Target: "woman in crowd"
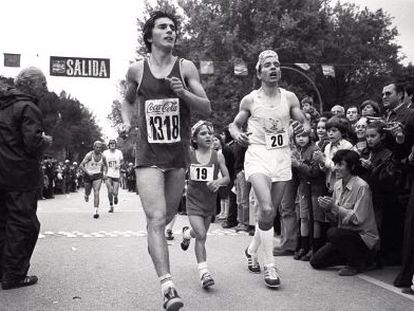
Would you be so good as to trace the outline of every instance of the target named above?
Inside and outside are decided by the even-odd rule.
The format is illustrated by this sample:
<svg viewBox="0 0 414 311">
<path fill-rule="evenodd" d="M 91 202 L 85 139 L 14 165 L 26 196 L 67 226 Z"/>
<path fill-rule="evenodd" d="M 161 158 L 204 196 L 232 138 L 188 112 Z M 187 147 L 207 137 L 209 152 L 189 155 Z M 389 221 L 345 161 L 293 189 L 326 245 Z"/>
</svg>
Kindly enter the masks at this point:
<svg viewBox="0 0 414 311">
<path fill-rule="evenodd" d="M 338 150 L 332 160 L 335 165 L 335 169 L 337 180 L 334 186 L 333 197 L 324 196 L 319 198 L 319 205 L 325 210 L 329 217 L 333 219 L 338 223 L 337 227 L 329 229 L 327 235 L 328 243 L 318 250 L 313 256 L 310 262 L 313 268 L 318 269 L 345 264 L 346 266 L 340 269 L 338 273 L 342 276 L 349 276 L 354 275 L 364 270 L 372 263 L 374 250 L 379 240 L 379 236 L 376 223 L 372 201 L 371 192 L 368 185 L 364 180 L 357 176 L 357 172 L 359 167 L 359 156 L 355 151 L 349 150 Z"/>
</svg>

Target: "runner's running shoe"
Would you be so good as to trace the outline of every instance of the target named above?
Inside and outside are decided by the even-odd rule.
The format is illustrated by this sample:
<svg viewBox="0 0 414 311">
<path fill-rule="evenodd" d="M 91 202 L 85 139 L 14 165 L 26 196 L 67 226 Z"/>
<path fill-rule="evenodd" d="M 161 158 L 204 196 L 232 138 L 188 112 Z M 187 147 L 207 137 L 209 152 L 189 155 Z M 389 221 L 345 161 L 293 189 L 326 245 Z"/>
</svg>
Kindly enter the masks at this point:
<svg viewBox="0 0 414 311">
<path fill-rule="evenodd" d="M 211 273 L 207 272 L 203 274 L 201 278 L 201 284 L 204 289 L 208 289 L 209 287 L 214 285 L 215 284 L 214 280 L 210 274 Z"/>
<path fill-rule="evenodd" d="M 175 311 L 180 310 L 183 306 L 184 305 L 179 295 L 178 296 L 177 290 L 173 287 L 169 287 L 165 293 L 164 294 L 164 308 L 168 311 Z"/>
<path fill-rule="evenodd" d="M 184 232 L 190 228 L 188 226 L 184 226 L 182 229 L 183 234 L 183 238 L 181 244 L 182 251 L 183 250 L 185 251 L 189 248 L 190 242 L 192 240 L 184 238 Z"/>
<path fill-rule="evenodd" d="M 261 272 L 261 269 L 259 264 L 257 255 L 255 256 L 248 254 L 248 248 L 246 248 L 245 251 L 245 255 L 247 259 L 248 263 L 248 267 L 249 271 L 256 274 Z"/>
<path fill-rule="evenodd" d="M 280 287 L 280 278 L 278 274 L 278 272 L 275 266 L 273 265 L 269 265 L 271 266 L 265 266 L 264 269 L 264 281 L 266 286 L 270 288 L 276 288 Z"/>
</svg>

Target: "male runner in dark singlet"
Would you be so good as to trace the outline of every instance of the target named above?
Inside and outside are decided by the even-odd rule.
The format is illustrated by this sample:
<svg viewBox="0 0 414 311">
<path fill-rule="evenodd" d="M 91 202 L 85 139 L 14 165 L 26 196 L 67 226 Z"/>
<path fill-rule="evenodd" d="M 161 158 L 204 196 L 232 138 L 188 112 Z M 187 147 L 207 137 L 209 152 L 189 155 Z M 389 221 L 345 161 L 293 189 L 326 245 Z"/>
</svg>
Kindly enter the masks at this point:
<svg viewBox="0 0 414 311">
<path fill-rule="evenodd" d="M 127 87 L 125 99 L 122 104 L 123 130 L 127 133 L 131 126 L 131 115 L 134 107 L 138 114 L 138 127 L 137 144 L 135 164 L 138 189 L 147 220 L 148 240 L 148 248 L 161 284 L 162 293 L 164 297 L 164 308 L 169 311 L 178 310 L 184 305 L 178 294 L 170 273 L 169 255 L 166 240 L 164 234 L 166 224 L 170 222 L 177 212 L 184 185 L 186 167 L 189 161 L 190 124 L 191 112 L 195 111 L 204 116 L 208 116 L 211 111 L 210 103 L 200 82 L 198 71 L 191 61 L 173 56 L 172 52 L 177 38 L 177 19 L 173 16 L 156 10 L 145 24 L 143 30 L 145 44 L 150 53 L 149 57 L 130 66 L 127 75 Z"/>
</svg>

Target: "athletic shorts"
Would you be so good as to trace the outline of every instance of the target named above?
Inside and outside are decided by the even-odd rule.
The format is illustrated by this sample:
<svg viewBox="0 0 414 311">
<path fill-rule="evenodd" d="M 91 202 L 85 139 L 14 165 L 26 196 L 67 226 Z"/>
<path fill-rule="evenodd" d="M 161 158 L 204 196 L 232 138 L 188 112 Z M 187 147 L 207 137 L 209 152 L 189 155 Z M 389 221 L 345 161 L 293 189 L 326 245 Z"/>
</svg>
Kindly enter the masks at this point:
<svg viewBox="0 0 414 311">
<path fill-rule="evenodd" d="M 101 173 L 96 173 L 98 174 L 89 175 L 85 174 L 84 178 L 84 182 L 88 183 L 92 183 L 93 181 L 98 180 L 103 178 L 103 174 Z"/>
<path fill-rule="evenodd" d="M 107 180 L 113 182 L 119 182 L 119 178 L 108 177 L 107 175 Z"/>
<path fill-rule="evenodd" d="M 249 181 L 251 176 L 258 173 L 263 174 L 271 178 L 272 182 L 288 181 L 292 178 L 291 161 L 291 153 L 290 148 L 281 148 L 268 150 L 265 145 L 260 145 L 254 144 L 249 146 L 246 152 L 244 166 L 246 180 Z"/>
</svg>

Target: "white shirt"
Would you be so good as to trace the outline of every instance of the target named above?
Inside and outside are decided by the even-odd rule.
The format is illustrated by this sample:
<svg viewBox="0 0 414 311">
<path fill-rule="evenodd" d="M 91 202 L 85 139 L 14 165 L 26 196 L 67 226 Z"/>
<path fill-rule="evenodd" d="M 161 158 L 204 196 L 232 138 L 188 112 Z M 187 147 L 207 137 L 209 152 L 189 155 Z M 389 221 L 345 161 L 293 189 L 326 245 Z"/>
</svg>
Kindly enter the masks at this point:
<svg viewBox="0 0 414 311">
<path fill-rule="evenodd" d="M 121 151 L 117 149 L 113 150 L 108 149 L 103 152 L 103 154 L 106 159 L 108 167 L 107 173 L 107 177 L 114 178 L 119 178 L 120 176 L 120 168 L 121 162 L 123 159 L 123 155 Z"/>
</svg>

